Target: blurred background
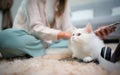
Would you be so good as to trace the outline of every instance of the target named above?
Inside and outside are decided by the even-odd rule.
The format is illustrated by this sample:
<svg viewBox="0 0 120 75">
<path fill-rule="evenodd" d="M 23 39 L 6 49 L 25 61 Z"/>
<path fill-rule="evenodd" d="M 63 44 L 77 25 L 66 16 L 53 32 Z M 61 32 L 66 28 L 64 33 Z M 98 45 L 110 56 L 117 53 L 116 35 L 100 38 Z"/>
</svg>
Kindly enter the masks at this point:
<svg viewBox="0 0 120 75">
<path fill-rule="evenodd" d="M 99 27 L 103 25 L 108 25 L 116 22 L 120 22 L 120 0 L 69 0 L 69 2 L 71 10 L 71 18 L 73 25 L 75 25 L 77 27 L 84 27 L 88 22 L 92 24 L 94 30 Z M 22 0 L 13 0 L 13 3 L 11 9 L 10 8 L 12 20 L 13 22 L 16 15 L 18 9 Z M 119 26 L 116 31 L 107 37 L 106 40 L 109 39 L 107 40 L 111 39 L 109 40 L 114 40 L 113 43 L 116 39 L 120 39 L 120 26 Z M 0 32 L 2 29 L 2 25 L 3 13 L 0 9 Z"/>
<path fill-rule="evenodd" d="M 120 0 L 69 0 L 70 2 L 71 9 L 72 13 L 71 12 L 72 16 L 72 20 L 73 24 L 77 27 L 84 27 L 88 22 L 92 24 L 94 30 L 99 27 L 103 25 L 108 25 L 116 22 L 120 22 Z M 119 26 L 116 31 L 106 38 L 107 39 L 119 39 L 120 37 L 120 26 Z"/>
</svg>

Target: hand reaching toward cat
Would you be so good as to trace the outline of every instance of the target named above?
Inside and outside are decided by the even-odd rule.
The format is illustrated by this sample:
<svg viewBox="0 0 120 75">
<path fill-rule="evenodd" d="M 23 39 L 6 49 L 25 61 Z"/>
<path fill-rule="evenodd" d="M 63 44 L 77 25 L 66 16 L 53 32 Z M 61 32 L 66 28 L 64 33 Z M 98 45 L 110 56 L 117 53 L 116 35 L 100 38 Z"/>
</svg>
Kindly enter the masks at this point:
<svg viewBox="0 0 120 75">
<path fill-rule="evenodd" d="M 114 26 L 105 26 L 98 28 L 95 32 L 95 34 L 101 38 L 102 39 L 103 39 L 109 35 L 111 33 L 115 31 L 116 27 Z"/>
<path fill-rule="evenodd" d="M 59 41 L 59 39 L 70 39 L 72 35 L 72 33 L 68 32 L 60 32 L 57 37 Z"/>
</svg>

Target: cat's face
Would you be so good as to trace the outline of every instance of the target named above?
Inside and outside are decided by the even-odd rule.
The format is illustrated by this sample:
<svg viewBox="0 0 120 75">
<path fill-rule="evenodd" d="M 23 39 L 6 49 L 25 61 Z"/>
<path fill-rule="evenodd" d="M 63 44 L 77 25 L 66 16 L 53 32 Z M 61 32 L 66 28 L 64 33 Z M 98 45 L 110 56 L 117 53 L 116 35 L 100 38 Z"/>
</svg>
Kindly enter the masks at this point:
<svg viewBox="0 0 120 75">
<path fill-rule="evenodd" d="M 81 43 L 89 41 L 89 39 L 93 36 L 91 36 L 93 33 L 92 27 L 89 23 L 85 28 L 82 28 L 74 30 L 72 33 L 71 41 L 76 43 L 80 43 L 83 42 Z"/>
</svg>

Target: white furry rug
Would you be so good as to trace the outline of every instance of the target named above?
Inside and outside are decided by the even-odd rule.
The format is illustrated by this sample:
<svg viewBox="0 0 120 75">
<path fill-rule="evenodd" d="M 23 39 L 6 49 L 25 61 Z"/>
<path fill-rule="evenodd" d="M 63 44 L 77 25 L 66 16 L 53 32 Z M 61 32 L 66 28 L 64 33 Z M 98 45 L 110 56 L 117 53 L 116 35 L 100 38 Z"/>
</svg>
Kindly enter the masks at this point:
<svg viewBox="0 0 120 75">
<path fill-rule="evenodd" d="M 43 58 L 39 57 L 29 59 L 25 59 L 23 60 L 17 59 L 13 61 L 0 61 L 0 75 L 114 75 L 116 74 L 112 72 L 108 72 L 106 71 L 101 67 L 93 63 L 85 64 L 86 63 L 81 63 L 74 61 L 63 61 L 55 60 L 61 57 L 60 56 L 56 56 L 56 58 L 54 55 L 54 59 L 50 59 L 49 56 Z"/>
<path fill-rule="evenodd" d="M 28 59 L 16 59 L 12 61 L 8 61 L 4 60 L 0 61 L 0 75 L 120 75 L 120 73 L 114 72 L 109 72 L 104 69 L 98 65 L 97 65 L 93 63 L 86 64 L 84 63 L 80 63 L 76 61 L 60 61 L 57 59 L 65 58 L 69 56 L 63 55 L 47 55 L 43 57 L 39 57 Z M 110 47 L 116 48 L 115 45 L 111 45 L 110 43 Z"/>
</svg>

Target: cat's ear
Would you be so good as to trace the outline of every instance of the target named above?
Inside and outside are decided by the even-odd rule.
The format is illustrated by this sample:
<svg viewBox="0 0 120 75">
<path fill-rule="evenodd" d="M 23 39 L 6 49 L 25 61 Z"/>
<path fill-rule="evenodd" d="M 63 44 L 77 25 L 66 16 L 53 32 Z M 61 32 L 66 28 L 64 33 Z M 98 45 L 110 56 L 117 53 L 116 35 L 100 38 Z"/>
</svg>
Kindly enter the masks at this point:
<svg viewBox="0 0 120 75">
<path fill-rule="evenodd" d="M 92 26 L 89 22 L 86 26 L 86 30 L 89 34 L 90 33 L 94 30 L 92 30 Z"/>
</svg>

